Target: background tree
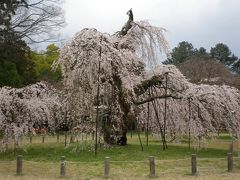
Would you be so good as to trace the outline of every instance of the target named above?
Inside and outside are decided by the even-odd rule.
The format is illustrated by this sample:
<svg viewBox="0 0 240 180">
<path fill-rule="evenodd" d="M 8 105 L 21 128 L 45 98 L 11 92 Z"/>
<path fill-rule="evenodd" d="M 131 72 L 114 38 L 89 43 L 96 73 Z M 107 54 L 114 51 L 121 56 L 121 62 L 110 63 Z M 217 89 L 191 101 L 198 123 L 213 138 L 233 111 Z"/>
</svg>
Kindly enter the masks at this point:
<svg viewBox="0 0 240 180">
<path fill-rule="evenodd" d="M 209 54 L 203 46 L 198 49 L 193 47 L 191 43 L 185 42 L 180 42 L 179 45 L 172 50 L 171 55 L 163 64 L 174 64 L 178 66 L 182 73 L 194 83 L 217 84 L 227 84 L 235 87 L 240 88 L 239 76 L 236 74 L 239 74 L 240 61 L 236 55 L 232 54 L 228 46 L 222 43 L 215 44 L 215 47 L 211 48 L 211 52 Z"/>
<path fill-rule="evenodd" d="M 237 59 L 235 55 L 232 55 L 232 53 L 227 45 L 222 43 L 219 43 L 214 46 L 216 47 L 211 48 L 210 53 L 212 57 L 216 60 L 217 60 L 226 65 L 230 65 Z"/>
<path fill-rule="evenodd" d="M 57 68 L 56 71 L 52 71 L 51 64 L 59 58 L 59 48 L 54 44 L 50 44 L 46 49 L 46 51 L 40 53 L 36 52 L 32 52 L 31 55 L 31 57 L 33 61 L 35 64 L 34 68 L 35 68 L 37 79 L 38 81 L 42 81 L 40 80 L 51 82 L 51 83 L 59 81 L 61 78 L 61 72 L 60 68 Z"/>
<path fill-rule="evenodd" d="M 5 80 L 4 72 L 0 75 L 0 83 L 3 87 L 5 85 L 19 87 L 36 81 L 36 74 L 33 61 L 30 56 L 30 48 L 28 47 L 28 43 L 33 43 L 44 42 L 52 40 L 56 40 L 57 37 L 51 33 L 64 25 L 64 19 L 62 10 L 59 3 L 62 1 L 58 0 L 2 0 L 0 6 L 0 65 L 2 69 L 8 68 L 12 68 L 10 75 L 9 80 Z"/>
<path fill-rule="evenodd" d="M 2 15 L 1 19 L 3 19 L 1 23 L 3 27 L 1 25 L 0 31 L 1 35 L 2 33 L 15 32 L 21 40 L 22 39 L 29 41 L 27 42 L 29 43 L 44 42 L 57 39 L 58 37 L 57 33 L 53 34 L 52 32 L 55 31 L 64 26 L 64 15 L 60 4 L 63 0 L 23 0 L 19 1 L 15 0 L 10 0 L 12 1 L 7 1 L 1 2 L 1 7 Z"/>
<path fill-rule="evenodd" d="M 204 58 L 208 58 L 209 57 L 209 53 L 207 51 L 204 47 L 200 47 L 199 49 L 195 49 L 195 51 L 194 56 L 203 57 Z"/>
<path fill-rule="evenodd" d="M 240 59 L 238 59 L 232 66 L 232 70 L 237 73 L 240 74 Z"/>
<path fill-rule="evenodd" d="M 172 64 L 177 65 L 184 62 L 187 59 L 193 55 L 194 55 L 195 51 L 193 45 L 190 43 L 186 41 L 182 41 L 184 42 L 180 42 L 177 47 L 173 48 L 172 52 L 170 53 L 170 57 L 163 63 L 166 64 Z"/>
<path fill-rule="evenodd" d="M 4 87 L 0 88 L 0 131 L 3 135 L 2 144 L 5 151 L 7 146 L 13 139 L 17 145 L 23 135 L 35 133 L 33 128 L 42 128 L 44 127 L 53 132 L 59 128 L 63 121 L 62 105 L 62 101 L 61 96 L 56 89 L 50 86 L 45 83 L 40 82 L 32 85 L 26 86 L 23 88 L 14 88 Z"/>
<path fill-rule="evenodd" d="M 10 74 L 8 75 L 13 75 L 13 77 L 10 76 L 7 78 L 12 79 L 19 79 L 16 81 L 11 81 L 5 80 L 5 76 L 0 76 L 0 84 L 3 85 L 13 86 L 17 87 L 31 83 L 35 82 L 36 77 L 34 69 L 34 64 L 29 55 L 30 51 L 30 49 L 24 41 L 18 38 L 18 36 L 14 33 L 11 34 L 11 39 L 3 39 L 5 40 L 0 42 L 0 60 L 2 68 L 4 69 L 6 64 L 12 64 L 11 69 L 12 67 L 12 71 L 15 71 L 15 76 L 14 74 Z M 8 68 L 10 67 L 9 65 Z"/>
<path fill-rule="evenodd" d="M 1 61 L 0 64 L 0 85 L 1 87 L 5 85 L 11 86 L 15 86 L 19 87 L 22 83 L 22 79 L 21 76 L 19 76 L 16 66 L 16 64 L 15 64 L 10 61 Z"/>
<path fill-rule="evenodd" d="M 237 79 L 239 79 L 238 75 L 232 73 L 225 65 L 220 62 L 218 62 L 213 59 L 194 56 L 189 59 L 185 62 L 179 65 L 178 67 L 183 74 L 190 80 L 190 82 L 198 84 L 209 84 L 213 85 L 214 84 L 221 85 L 226 84 L 237 88 L 240 89 L 240 82 L 237 82 Z"/>
</svg>

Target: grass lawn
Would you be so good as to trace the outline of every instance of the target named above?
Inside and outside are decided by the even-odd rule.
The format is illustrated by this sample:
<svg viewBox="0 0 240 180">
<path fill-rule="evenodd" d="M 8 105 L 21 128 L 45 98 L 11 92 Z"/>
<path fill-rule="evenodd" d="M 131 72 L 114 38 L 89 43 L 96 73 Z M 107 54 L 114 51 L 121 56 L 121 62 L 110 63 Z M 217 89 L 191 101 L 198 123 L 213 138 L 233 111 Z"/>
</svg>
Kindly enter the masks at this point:
<svg viewBox="0 0 240 180">
<path fill-rule="evenodd" d="M 59 137 L 61 142 L 57 143 L 56 136 L 46 136 L 45 141 L 43 145 L 41 137 L 34 137 L 31 145 L 28 138 L 23 139 L 23 149 L 17 150 L 14 154 L 12 149 L 5 153 L 0 153 L 0 179 L 59 179 L 59 173 L 60 165 L 59 161 L 61 156 L 65 156 L 67 161 L 67 174 L 66 179 L 103 179 L 103 163 L 105 157 L 110 157 L 110 179 L 148 179 L 149 171 L 149 167 L 148 156 L 155 156 L 156 172 L 156 179 L 232 179 L 240 179 L 240 162 L 237 158 L 237 151 L 235 151 L 234 158 L 234 170 L 230 173 L 227 172 L 227 155 L 231 139 L 228 135 L 224 134 L 215 139 L 206 141 L 201 145 L 205 147 L 199 150 L 196 149 L 198 143 L 192 143 L 189 151 L 188 144 L 184 141 L 177 143 L 169 143 L 167 151 L 163 151 L 157 136 L 149 136 L 149 146 L 146 146 L 146 137 L 142 134 L 141 136 L 144 148 L 142 152 L 137 135 L 134 134 L 132 138 L 128 137 L 128 146 L 115 146 L 108 150 L 100 148 L 96 157 L 91 150 L 90 140 L 84 141 L 85 137 L 79 137 L 79 141 L 66 146 L 65 148 L 63 136 Z M 16 163 L 15 159 L 17 154 L 21 154 L 24 158 L 23 167 L 23 176 L 19 177 L 15 176 L 16 168 Z M 191 176 L 191 162 L 190 158 L 193 153 L 197 153 L 198 176 Z"/>
</svg>

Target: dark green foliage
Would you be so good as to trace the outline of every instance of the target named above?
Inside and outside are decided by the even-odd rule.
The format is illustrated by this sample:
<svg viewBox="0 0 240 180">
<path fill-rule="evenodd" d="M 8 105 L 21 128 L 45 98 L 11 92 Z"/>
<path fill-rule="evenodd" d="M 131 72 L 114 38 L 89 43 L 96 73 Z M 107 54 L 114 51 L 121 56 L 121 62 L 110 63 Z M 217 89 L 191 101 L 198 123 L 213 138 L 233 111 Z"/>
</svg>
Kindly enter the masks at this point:
<svg viewBox="0 0 240 180">
<path fill-rule="evenodd" d="M 222 43 L 219 43 L 214 46 L 216 47 L 211 48 L 210 53 L 213 58 L 221 62 L 226 65 L 230 65 L 231 64 L 237 59 L 239 59 L 236 56 L 232 55 L 232 54 L 228 46 Z"/>
<path fill-rule="evenodd" d="M 26 42 L 26 38 L 30 42 L 39 42 L 32 36 L 35 36 L 41 42 L 47 39 L 51 39 L 49 36 L 51 30 L 55 27 L 61 27 L 64 23 L 61 8 L 57 7 L 60 1 L 51 1 L 46 0 L 33 2 L 25 0 L 1 0 L 0 7 L 0 65 L 1 67 L 0 86 L 6 86 L 19 87 L 36 82 L 36 80 L 48 80 L 46 79 L 54 80 L 59 79 L 61 75 L 59 68 L 55 74 L 50 71 L 50 64 L 59 56 L 56 48 L 50 46 L 45 56 L 39 59 L 43 59 L 46 66 L 40 70 L 32 59 L 34 59 L 29 47 Z M 46 35 L 45 39 L 40 39 L 39 37 L 43 38 L 44 35 Z M 38 77 L 37 79 L 36 72 L 38 69 Z M 49 10 L 50 7 L 51 13 Z"/>
<path fill-rule="evenodd" d="M 20 86 L 22 83 L 22 78 L 18 73 L 16 68 L 16 64 L 13 63 L 9 61 L 4 61 L 0 62 L 0 86 L 5 86 L 3 85 L 12 86 Z"/>
<path fill-rule="evenodd" d="M 4 36 L 1 36 L 0 47 L 0 57 L 1 67 L 3 68 L 7 68 L 7 69 L 3 69 L 2 73 L 8 71 L 6 70 L 10 68 L 12 69 L 8 76 L 1 76 L 1 86 L 7 85 L 8 86 L 18 87 L 29 84 L 35 82 L 36 77 L 34 67 L 34 63 L 29 58 L 29 54 L 30 50 L 26 43 L 19 38 L 15 33 L 11 32 L 7 33 L 9 34 L 5 33 Z"/>
<path fill-rule="evenodd" d="M 208 58 L 209 57 L 209 53 L 207 51 L 204 47 L 200 47 L 199 49 L 195 49 L 195 56 Z"/>
<path fill-rule="evenodd" d="M 5 0 L 1 2 L 0 8 L 1 12 L 0 21 L 0 58 L 1 68 L 0 85 L 3 86 L 7 85 L 8 86 L 18 87 L 29 84 L 35 82 L 35 77 L 36 79 L 34 68 L 34 63 L 29 59 L 29 55 L 30 49 L 25 42 L 22 40 L 17 31 L 14 31 L 11 27 L 11 19 L 15 14 L 18 8 L 22 6 L 27 7 L 25 0 L 20 1 L 12 0 Z"/>
<path fill-rule="evenodd" d="M 240 74 L 240 59 L 239 59 L 233 64 L 232 69 L 233 71 L 239 74 Z"/>
<path fill-rule="evenodd" d="M 215 60 L 219 61 L 228 67 L 234 72 L 239 74 L 240 72 L 240 61 L 237 56 L 236 56 L 233 54 L 232 53 L 227 45 L 222 43 L 217 43 L 214 48 L 211 48 L 210 54 Z"/>
<path fill-rule="evenodd" d="M 209 57 L 209 55 L 204 47 L 200 47 L 199 49 L 194 48 L 192 44 L 186 41 L 182 41 L 184 42 L 180 42 L 177 47 L 173 48 L 172 53 L 171 51 L 170 56 L 165 62 L 164 60 L 163 64 L 171 64 L 178 65 L 186 61 L 190 58 L 194 56 L 201 57 L 205 57 L 203 58 Z"/>
<path fill-rule="evenodd" d="M 171 57 L 170 57 L 163 63 L 166 64 L 172 64 L 177 65 L 184 62 L 185 60 L 193 55 L 194 55 L 194 48 L 192 44 L 186 41 L 182 41 L 184 42 L 180 42 L 177 47 L 173 48 L 172 52 L 171 53 Z"/>
</svg>

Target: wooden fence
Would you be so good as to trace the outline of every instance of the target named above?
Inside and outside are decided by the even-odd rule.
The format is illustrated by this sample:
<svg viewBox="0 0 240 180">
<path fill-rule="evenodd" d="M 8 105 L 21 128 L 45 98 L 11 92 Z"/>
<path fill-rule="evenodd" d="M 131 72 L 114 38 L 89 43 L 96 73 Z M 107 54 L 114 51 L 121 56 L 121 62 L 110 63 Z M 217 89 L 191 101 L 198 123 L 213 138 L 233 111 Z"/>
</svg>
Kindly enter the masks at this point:
<svg viewBox="0 0 240 180">
<path fill-rule="evenodd" d="M 22 176 L 23 174 L 23 166 L 24 162 L 23 157 L 22 155 L 18 155 L 16 159 L 16 175 L 18 176 Z M 111 173 L 111 161 L 109 157 L 105 157 L 104 163 L 103 176 L 106 178 L 110 177 Z M 189 172 L 191 172 L 192 177 L 193 176 L 198 175 L 197 166 L 197 158 L 196 154 L 192 154 L 191 157 L 191 164 Z M 65 177 L 67 174 L 67 162 L 65 157 L 63 155 L 60 159 L 60 175 L 61 177 Z M 149 159 L 149 177 L 156 177 L 155 161 L 155 157 L 154 156 L 150 156 Z M 226 168 L 228 172 L 232 172 L 233 168 L 233 155 L 232 153 L 228 153 L 227 160 L 227 164 L 226 162 L 227 167 Z"/>
</svg>

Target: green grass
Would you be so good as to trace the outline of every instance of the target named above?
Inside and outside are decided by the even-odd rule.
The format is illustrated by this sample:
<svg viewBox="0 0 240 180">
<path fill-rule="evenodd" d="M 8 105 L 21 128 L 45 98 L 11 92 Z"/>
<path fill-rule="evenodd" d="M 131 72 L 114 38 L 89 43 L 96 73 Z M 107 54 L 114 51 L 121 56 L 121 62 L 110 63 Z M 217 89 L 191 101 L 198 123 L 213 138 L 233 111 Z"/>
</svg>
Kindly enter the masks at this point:
<svg viewBox="0 0 240 180">
<path fill-rule="evenodd" d="M 128 146 L 114 146 L 107 150 L 106 151 L 103 147 L 99 148 L 97 155 L 95 156 L 93 151 L 91 151 L 90 138 L 88 140 L 88 149 L 82 150 L 85 141 L 69 144 L 66 148 L 64 145 L 63 136 L 62 135 L 59 143 L 56 142 L 56 137 L 51 136 L 45 137 L 45 143 L 43 144 L 40 137 L 34 137 L 31 145 L 28 138 L 23 139 L 23 148 L 17 150 L 14 155 L 13 148 L 4 153 L 0 153 L 0 179 L 15 179 L 15 163 L 16 155 L 19 154 L 23 155 L 24 159 L 24 176 L 21 178 L 32 179 L 55 179 L 59 178 L 59 161 L 61 156 L 65 156 L 67 160 L 67 179 L 94 179 L 103 178 L 103 162 L 105 157 L 110 157 L 111 167 L 111 178 L 116 179 L 122 179 L 123 177 L 127 179 L 144 179 L 148 178 L 149 169 L 148 164 L 148 156 L 155 156 L 156 160 L 156 171 L 158 177 L 164 177 L 164 179 L 189 179 L 194 178 L 188 174 L 190 174 L 190 160 L 191 154 L 196 153 L 198 160 L 199 176 L 196 177 L 199 179 L 209 177 L 219 179 L 224 177 L 233 179 L 240 176 L 240 166 L 238 161 L 235 161 L 235 168 L 233 174 L 226 173 L 226 159 L 231 139 L 226 134 L 212 140 L 208 139 L 203 148 L 199 150 L 195 149 L 196 143 L 192 142 L 190 151 L 188 148 L 188 144 L 182 142 L 180 143 L 169 143 L 167 151 L 163 151 L 158 136 L 150 136 L 149 146 L 146 146 L 146 139 L 144 135 L 141 135 L 142 141 L 145 149 L 142 152 L 137 135 L 134 134 L 132 138 L 128 137 Z M 78 138 L 79 142 L 82 138 Z"/>
<path fill-rule="evenodd" d="M 19 154 L 23 155 L 26 160 L 55 162 L 59 160 L 61 156 L 65 156 L 69 161 L 82 161 L 86 162 L 95 161 L 102 161 L 106 156 L 110 157 L 113 161 L 122 161 L 127 160 L 138 161 L 146 159 L 150 156 L 155 156 L 158 160 L 165 159 L 173 159 L 186 158 L 195 152 L 201 158 L 208 157 L 217 158 L 226 157 L 228 150 L 227 148 L 218 148 L 211 147 L 197 151 L 193 147 L 189 150 L 187 144 L 176 144 L 172 143 L 168 144 L 168 149 L 165 151 L 162 150 L 162 147 L 157 137 L 151 137 L 148 147 L 147 145 L 146 147 L 145 138 L 142 134 L 142 138 L 144 146 L 144 150 L 142 151 L 138 140 L 136 135 L 132 138 L 128 138 L 128 146 L 114 146 L 107 150 L 102 147 L 98 149 L 98 153 L 96 157 L 91 149 L 91 145 L 89 143 L 87 150 L 82 150 L 82 146 L 85 147 L 85 145 L 81 145 L 81 143 L 73 143 L 65 147 L 63 142 L 57 143 L 53 141 L 53 137 L 45 137 L 45 144 L 41 143 L 41 137 L 35 137 L 35 143 L 29 144 L 25 144 L 23 148 L 16 151 L 15 155 L 13 150 L 11 149 L 5 153 L 1 153 L 0 160 L 14 160 L 16 155 Z M 220 140 L 227 147 L 230 141 L 224 140 Z M 211 144 L 212 143 L 218 143 L 217 140 L 212 140 Z"/>
<path fill-rule="evenodd" d="M 234 138 L 232 137 L 227 133 L 221 133 L 218 138 L 218 139 L 227 140 L 231 140 Z"/>
</svg>

